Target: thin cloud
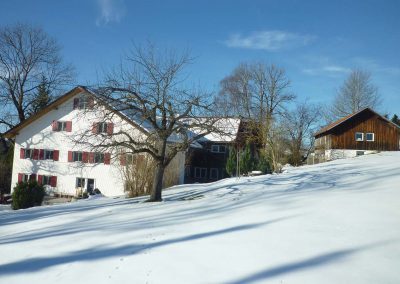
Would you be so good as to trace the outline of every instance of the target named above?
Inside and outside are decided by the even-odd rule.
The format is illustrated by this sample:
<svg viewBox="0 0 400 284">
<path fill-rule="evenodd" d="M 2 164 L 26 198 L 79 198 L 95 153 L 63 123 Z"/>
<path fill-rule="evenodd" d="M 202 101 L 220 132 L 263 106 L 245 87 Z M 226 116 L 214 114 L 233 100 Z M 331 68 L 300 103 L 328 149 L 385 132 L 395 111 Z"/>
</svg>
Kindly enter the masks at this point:
<svg viewBox="0 0 400 284">
<path fill-rule="evenodd" d="M 229 47 L 238 48 L 257 49 L 271 51 L 277 51 L 283 49 L 298 47 L 307 45 L 317 37 L 309 35 L 304 35 L 282 31 L 276 30 L 268 30 L 266 31 L 259 31 L 253 32 L 248 35 L 243 35 L 239 33 L 231 35 L 224 43 Z"/>
<path fill-rule="evenodd" d="M 121 20 L 125 15 L 125 5 L 124 0 L 97 0 L 97 4 L 99 8 L 100 12 L 100 14 L 97 19 L 96 22 L 96 26 L 106 25 L 112 22 L 116 22 L 117 23 L 121 21 Z"/>
<path fill-rule="evenodd" d="M 326 65 L 328 66 L 324 66 L 317 68 L 308 68 L 301 70 L 305 73 L 311 75 L 336 75 L 347 74 L 351 72 L 351 69 L 343 66 L 335 65 Z"/>
</svg>

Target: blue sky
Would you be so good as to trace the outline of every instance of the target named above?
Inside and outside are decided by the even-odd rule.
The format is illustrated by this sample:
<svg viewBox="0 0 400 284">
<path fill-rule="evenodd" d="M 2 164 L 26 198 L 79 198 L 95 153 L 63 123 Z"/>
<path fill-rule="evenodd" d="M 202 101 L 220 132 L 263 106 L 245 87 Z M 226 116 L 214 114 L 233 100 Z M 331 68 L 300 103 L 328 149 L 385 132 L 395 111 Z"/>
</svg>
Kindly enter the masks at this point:
<svg viewBox="0 0 400 284">
<path fill-rule="evenodd" d="M 321 103 L 329 102 L 352 68 L 361 68 L 369 71 L 384 100 L 380 113 L 400 113 L 400 1 L 366 0 L 354 1 L 307 1 L 303 0 L 259 1 L 169 1 L 79 0 L 61 1 L 39 0 L 34 1 L 0 0 L 0 26 L 20 22 L 26 22 L 41 26 L 63 46 L 62 54 L 66 61 L 75 65 L 78 74 L 77 84 L 95 84 L 105 69 L 118 63 L 120 59 L 129 49 L 133 41 L 139 44 L 149 40 L 155 42 L 157 46 L 181 49 L 189 48 L 196 61 L 188 69 L 194 83 L 203 85 L 206 90 L 217 92 L 220 80 L 231 72 L 240 62 L 260 60 L 284 67 L 292 83 L 292 90 L 299 98 Z"/>
</svg>

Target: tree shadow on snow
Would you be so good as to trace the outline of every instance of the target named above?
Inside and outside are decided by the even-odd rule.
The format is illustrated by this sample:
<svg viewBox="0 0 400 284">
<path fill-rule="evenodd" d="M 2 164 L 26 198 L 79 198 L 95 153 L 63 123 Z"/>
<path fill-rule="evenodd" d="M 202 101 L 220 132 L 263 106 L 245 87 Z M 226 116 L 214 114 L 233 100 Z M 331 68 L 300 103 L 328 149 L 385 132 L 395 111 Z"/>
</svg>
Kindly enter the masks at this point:
<svg viewBox="0 0 400 284">
<path fill-rule="evenodd" d="M 318 267 L 318 266 L 330 264 L 341 261 L 350 256 L 361 251 L 366 250 L 392 242 L 393 241 L 384 241 L 354 248 L 339 250 L 322 254 L 298 261 L 291 262 L 286 264 L 277 266 L 263 270 L 236 280 L 227 282 L 227 283 L 232 284 L 240 284 L 257 282 L 282 275 L 293 273 L 304 270 L 311 269 Z"/>
<path fill-rule="evenodd" d="M 80 262 L 87 262 L 116 257 L 123 257 L 135 255 L 147 250 L 166 246 L 174 244 L 198 240 L 236 232 L 254 229 L 281 221 L 291 217 L 284 217 L 263 222 L 236 226 L 208 232 L 189 235 L 172 239 L 158 241 L 152 243 L 132 244 L 116 247 L 100 248 L 98 247 L 72 252 L 65 255 L 57 256 L 31 258 L 0 265 L 0 275 L 5 275 L 17 273 L 36 272 L 50 267 L 69 263 Z"/>
</svg>

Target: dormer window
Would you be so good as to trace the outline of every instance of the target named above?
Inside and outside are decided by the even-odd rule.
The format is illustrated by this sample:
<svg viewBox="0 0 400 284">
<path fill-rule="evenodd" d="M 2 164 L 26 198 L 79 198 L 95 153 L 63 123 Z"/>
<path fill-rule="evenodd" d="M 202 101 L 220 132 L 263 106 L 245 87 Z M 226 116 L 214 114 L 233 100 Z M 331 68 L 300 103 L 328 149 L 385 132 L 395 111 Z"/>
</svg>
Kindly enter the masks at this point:
<svg viewBox="0 0 400 284">
<path fill-rule="evenodd" d="M 358 141 L 364 141 L 364 133 L 360 132 L 356 132 L 355 135 L 355 140 Z"/>
</svg>

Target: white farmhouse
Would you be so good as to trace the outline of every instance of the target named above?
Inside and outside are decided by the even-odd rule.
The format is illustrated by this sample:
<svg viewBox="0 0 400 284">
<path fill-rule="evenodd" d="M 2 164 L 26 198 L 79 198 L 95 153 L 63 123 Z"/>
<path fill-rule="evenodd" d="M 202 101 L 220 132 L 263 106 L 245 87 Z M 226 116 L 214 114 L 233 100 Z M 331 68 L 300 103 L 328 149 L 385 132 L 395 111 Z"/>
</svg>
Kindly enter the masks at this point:
<svg viewBox="0 0 400 284">
<path fill-rule="evenodd" d="M 93 134 L 92 139 L 107 139 L 107 135 L 110 135 L 121 128 L 141 135 L 142 132 L 138 131 L 138 127 L 143 127 L 122 113 L 112 116 L 112 120 L 104 120 L 103 110 L 93 107 L 97 99 L 96 93 L 86 87 L 78 86 L 59 98 L 43 110 L 10 130 L 6 133 L 6 137 L 11 138 L 15 140 L 12 182 L 12 187 L 18 182 L 33 179 L 46 186 L 51 190 L 58 193 L 69 195 L 75 195 L 79 192 L 97 188 L 106 196 L 115 196 L 124 194 L 124 183 L 121 170 L 122 162 L 115 153 L 107 152 L 99 152 L 75 141 L 79 134 L 91 130 Z M 185 158 L 183 153 L 179 153 L 171 163 L 177 176 L 177 183 L 183 183 Z"/>
</svg>

